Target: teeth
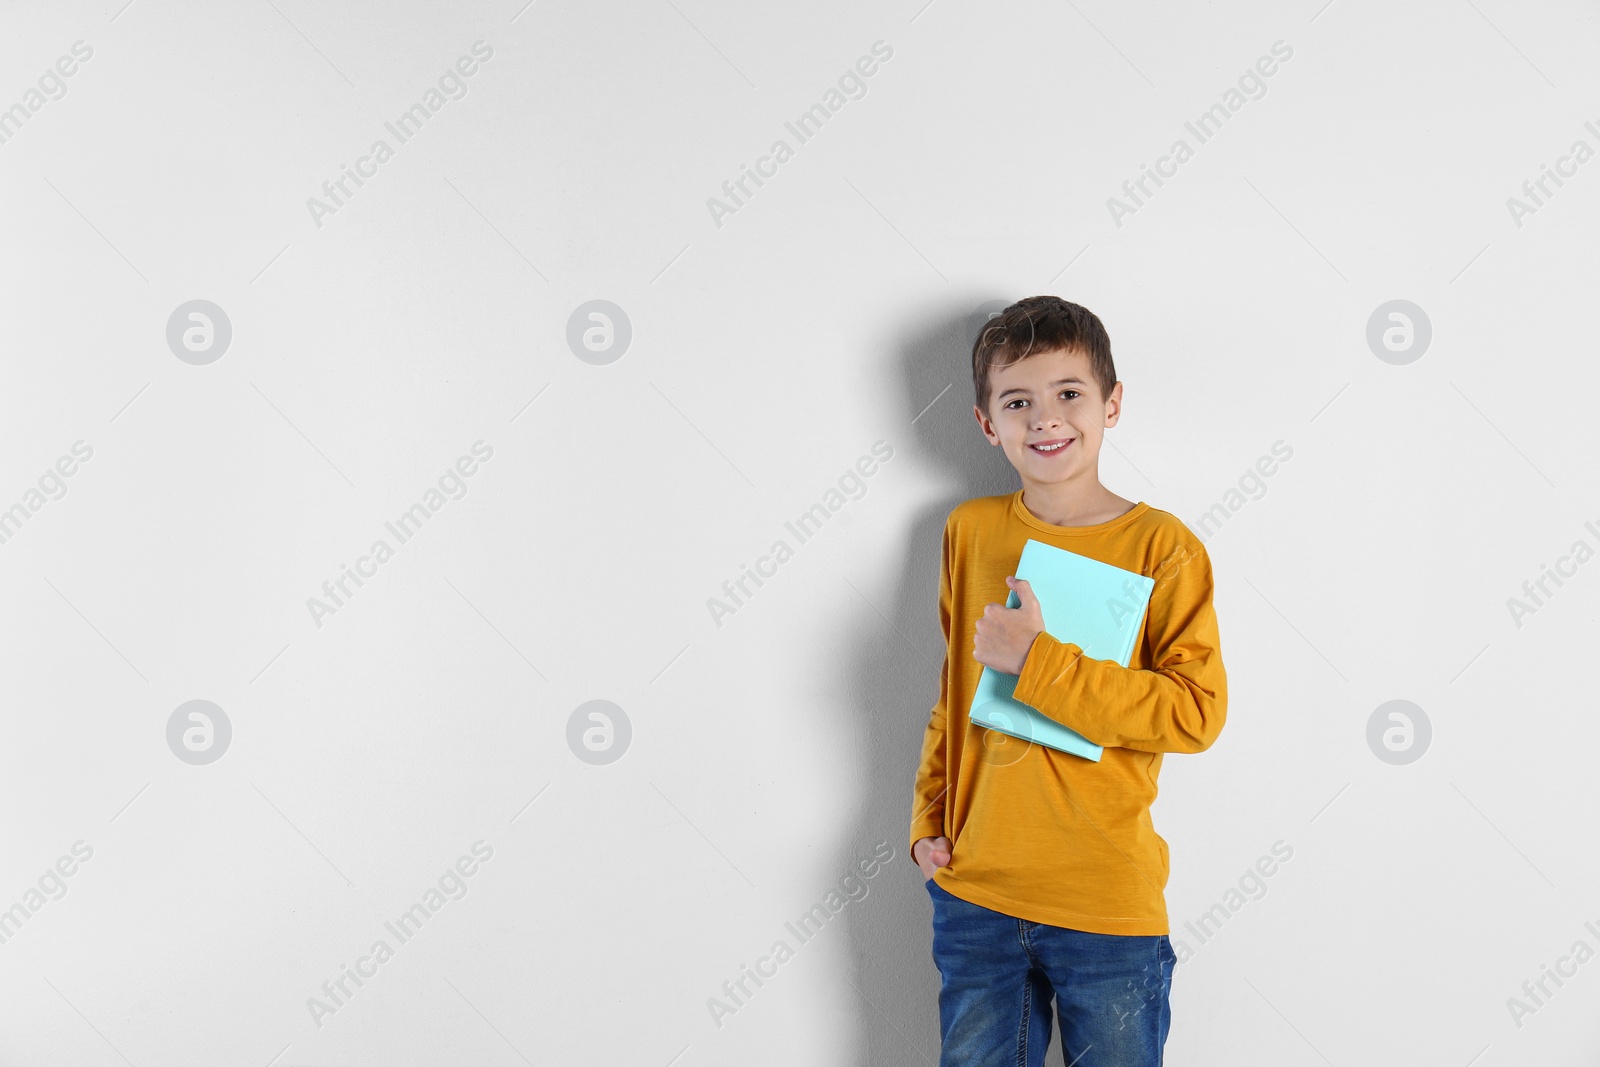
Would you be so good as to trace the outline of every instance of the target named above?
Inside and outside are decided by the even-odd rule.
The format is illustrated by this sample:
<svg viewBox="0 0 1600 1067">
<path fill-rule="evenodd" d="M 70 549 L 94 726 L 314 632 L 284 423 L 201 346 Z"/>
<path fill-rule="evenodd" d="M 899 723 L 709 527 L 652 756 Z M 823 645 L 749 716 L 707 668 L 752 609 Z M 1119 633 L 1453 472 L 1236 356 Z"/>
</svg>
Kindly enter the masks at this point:
<svg viewBox="0 0 1600 1067">
<path fill-rule="evenodd" d="M 1068 442 L 1064 442 L 1054 445 L 1038 445 L 1032 446 L 1035 450 L 1042 451 L 1054 451 L 1059 449 L 1065 447 Z"/>
</svg>

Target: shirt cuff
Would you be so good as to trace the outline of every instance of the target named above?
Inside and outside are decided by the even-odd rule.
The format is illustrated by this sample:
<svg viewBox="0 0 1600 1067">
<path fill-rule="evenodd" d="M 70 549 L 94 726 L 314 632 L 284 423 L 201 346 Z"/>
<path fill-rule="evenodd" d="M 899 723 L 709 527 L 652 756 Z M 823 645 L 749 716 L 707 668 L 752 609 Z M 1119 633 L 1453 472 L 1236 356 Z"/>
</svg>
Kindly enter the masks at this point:
<svg viewBox="0 0 1600 1067">
<path fill-rule="evenodd" d="M 1079 669 L 1085 657 L 1081 647 L 1071 642 L 1061 642 L 1045 631 L 1040 631 L 1031 644 L 1013 693 L 1014 698 L 1081 734 L 1077 724 L 1066 718 L 1067 709 L 1081 706 L 1081 697 L 1086 681 L 1086 671 Z"/>
</svg>

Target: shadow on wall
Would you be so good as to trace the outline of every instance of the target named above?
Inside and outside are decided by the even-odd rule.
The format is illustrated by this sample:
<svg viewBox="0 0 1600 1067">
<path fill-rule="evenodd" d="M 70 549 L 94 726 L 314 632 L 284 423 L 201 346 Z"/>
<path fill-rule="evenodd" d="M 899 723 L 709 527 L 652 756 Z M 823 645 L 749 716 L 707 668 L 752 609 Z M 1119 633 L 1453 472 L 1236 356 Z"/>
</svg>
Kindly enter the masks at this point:
<svg viewBox="0 0 1600 1067">
<path fill-rule="evenodd" d="M 851 593 L 842 628 L 855 655 L 844 662 L 840 689 L 854 698 L 839 710 L 839 745 L 856 753 L 865 773 L 857 822 L 841 835 L 841 851 L 826 869 L 849 870 L 879 841 L 887 840 L 895 855 L 872 882 L 873 905 L 858 910 L 844 909 L 852 956 L 851 997 L 857 1002 L 854 1062 L 865 1067 L 938 1064 L 939 1052 L 937 1001 L 940 979 L 931 959 L 931 907 L 920 871 L 912 863 L 908 850 L 913 786 L 929 715 L 938 698 L 944 649 L 937 610 L 942 531 L 948 512 L 966 498 L 1014 492 L 1020 482 L 1000 450 L 984 439 L 973 415 L 971 349 L 982 324 L 1012 301 L 975 298 L 963 305 L 943 304 L 914 317 L 896 357 L 901 371 L 901 422 L 884 433 L 901 452 L 944 475 L 940 497 L 917 514 L 892 593 L 870 605 Z"/>
</svg>

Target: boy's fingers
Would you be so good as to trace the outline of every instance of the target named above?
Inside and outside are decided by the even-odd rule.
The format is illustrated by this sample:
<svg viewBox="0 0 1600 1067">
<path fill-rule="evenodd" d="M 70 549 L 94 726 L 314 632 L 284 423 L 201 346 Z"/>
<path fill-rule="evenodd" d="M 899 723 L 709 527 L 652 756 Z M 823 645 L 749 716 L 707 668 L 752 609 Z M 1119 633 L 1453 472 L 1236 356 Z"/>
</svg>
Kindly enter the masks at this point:
<svg viewBox="0 0 1600 1067">
<path fill-rule="evenodd" d="M 949 865 L 951 858 L 951 850 L 948 838 L 941 836 L 936 838 L 919 840 L 919 845 L 926 841 L 928 848 L 917 865 L 927 880 L 931 879 L 938 868 Z"/>
</svg>

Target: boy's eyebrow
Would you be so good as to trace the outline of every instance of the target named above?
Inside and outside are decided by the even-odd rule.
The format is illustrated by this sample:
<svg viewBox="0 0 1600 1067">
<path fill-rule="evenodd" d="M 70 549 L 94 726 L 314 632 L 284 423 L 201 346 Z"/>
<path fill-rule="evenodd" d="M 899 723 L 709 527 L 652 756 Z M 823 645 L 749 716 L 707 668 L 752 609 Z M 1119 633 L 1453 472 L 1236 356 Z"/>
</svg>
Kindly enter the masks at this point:
<svg viewBox="0 0 1600 1067">
<path fill-rule="evenodd" d="M 1082 380 L 1074 377 L 1070 377 L 1050 383 L 1053 386 L 1059 386 L 1069 384 L 1085 384 Z M 1012 387 L 1001 392 L 996 399 L 1001 399 L 1013 393 L 1024 393 L 1029 391 L 1022 387 Z"/>
</svg>

